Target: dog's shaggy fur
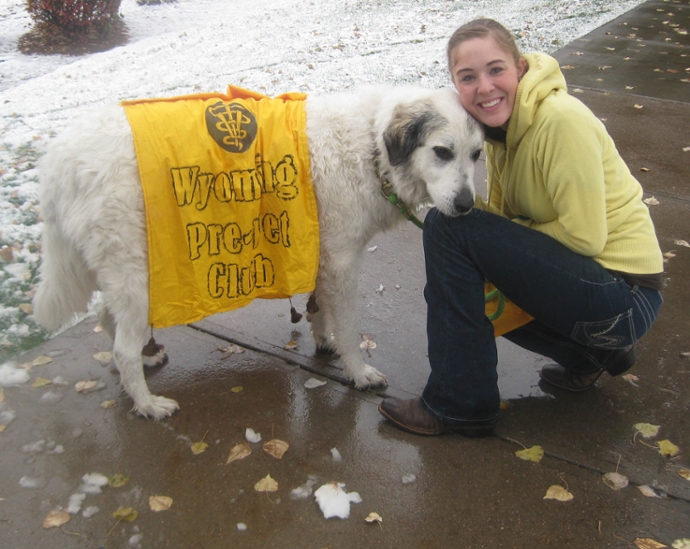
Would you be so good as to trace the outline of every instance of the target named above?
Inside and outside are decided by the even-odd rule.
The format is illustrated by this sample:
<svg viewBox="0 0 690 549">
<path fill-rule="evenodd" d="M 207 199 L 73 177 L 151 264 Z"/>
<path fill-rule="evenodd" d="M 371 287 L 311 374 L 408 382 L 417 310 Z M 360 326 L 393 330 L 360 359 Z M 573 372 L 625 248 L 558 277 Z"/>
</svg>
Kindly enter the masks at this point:
<svg viewBox="0 0 690 549">
<path fill-rule="evenodd" d="M 413 87 L 381 87 L 362 88 L 357 92 L 308 97 L 307 102 L 307 131 L 313 180 L 319 211 L 320 237 L 320 265 L 314 294 L 320 310 L 311 317 L 312 331 L 318 347 L 339 353 L 348 377 L 358 389 L 387 383 L 384 375 L 362 361 L 356 312 L 357 283 L 364 249 L 373 236 L 405 218 L 381 194 L 381 182 L 376 173 L 375 160 L 400 199 L 413 209 L 432 201 L 445 215 L 454 216 L 469 212 L 474 202 L 473 168 L 484 142 L 479 125 L 464 111 L 456 94 L 450 90 L 434 91 Z M 122 108 L 114 105 L 80 121 L 55 139 L 40 163 L 40 200 L 44 220 L 41 280 L 34 301 L 34 319 L 47 329 L 54 329 L 86 309 L 93 291 L 102 292 L 101 324 L 114 339 L 113 355 L 125 390 L 133 400 L 136 412 L 160 420 L 178 409 L 176 401 L 150 393 L 144 377 L 141 352 L 148 321 L 148 271 L 146 227 L 143 196 L 130 126 Z"/>
</svg>

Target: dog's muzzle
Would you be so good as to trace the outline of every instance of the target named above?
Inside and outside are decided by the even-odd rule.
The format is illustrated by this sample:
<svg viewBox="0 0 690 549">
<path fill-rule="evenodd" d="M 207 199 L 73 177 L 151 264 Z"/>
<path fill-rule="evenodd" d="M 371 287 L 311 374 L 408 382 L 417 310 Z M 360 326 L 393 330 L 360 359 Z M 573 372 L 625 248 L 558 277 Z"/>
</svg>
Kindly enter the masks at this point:
<svg viewBox="0 0 690 549">
<path fill-rule="evenodd" d="M 453 208 L 456 215 L 462 215 L 467 214 L 471 210 L 474 205 L 474 197 L 472 191 L 469 189 L 462 189 L 455 197 L 453 203 Z"/>
</svg>

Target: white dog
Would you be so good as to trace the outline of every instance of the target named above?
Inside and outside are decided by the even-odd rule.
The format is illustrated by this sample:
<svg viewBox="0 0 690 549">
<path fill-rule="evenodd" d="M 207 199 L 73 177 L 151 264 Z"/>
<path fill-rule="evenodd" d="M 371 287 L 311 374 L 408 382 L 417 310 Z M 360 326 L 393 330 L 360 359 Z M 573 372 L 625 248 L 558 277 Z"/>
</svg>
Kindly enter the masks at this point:
<svg viewBox="0 0 690 549">
<path fill-rule="evenodd" d="M 314 295 L 320 310 L 310 318 L 317 347 L 339 353 L 349 380 L 359 389 L 386 384 L 385 376 L 362 360 L 356 305 L 358 279 L 364 248 L 374 235 L 405 219 L 398 209 L 381 195 L 382 178 L 389 182 L 395 195 L 413 210 L 431 202 L 445 214 L 453 217 L 468 212 L 474 204 L 474 167 L 484 143 L 480 126 L 463 110 L 456 92 L 407 87 L 366 87 L 355 92 L 308 97 L 306 105 L 309 152 L 320 227 L 320 263 Z M 40 163 L 40 200 L 44 222 L 41 279 L 34 301 L 34 316 L 38 323 L 51 331 L 72 318 L 76 312 L 85 311 L 93 291 L 102 292 L 101 324 L 114 339 L 113 355 L 125 390 L 133 400 L 136 412 L 159 420 L 172 414 L 178 407 L 176 401 L 149 393 L 143 372 L 142 349 L 148 321 L 148 257 L 144 203 L 131 128 L 122 107 L 114 105 L 80 121 L 55 139 Z"/>
</svg>

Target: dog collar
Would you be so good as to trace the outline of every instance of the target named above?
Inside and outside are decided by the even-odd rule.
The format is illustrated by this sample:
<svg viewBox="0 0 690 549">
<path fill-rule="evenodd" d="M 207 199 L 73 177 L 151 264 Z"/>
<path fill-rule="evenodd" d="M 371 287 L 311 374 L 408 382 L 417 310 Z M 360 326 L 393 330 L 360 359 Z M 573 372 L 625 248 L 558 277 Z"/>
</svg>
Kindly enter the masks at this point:
<svg viewBox="0 0 690 549">
<path fill-rule="evenodd" d="M 410 221 L 420 228 L 423 228 L 423 222 L 418 218 L 414 214 L 406 204 L 393 192 L 393 188 L 390 182 L 381 174 L 379 166 L 379 154 L 377 150 L 374 155 L 374 160 L 375 172 L 381 183 L 381 191 L 383 196 L 391 203 Z"/>
</svg>

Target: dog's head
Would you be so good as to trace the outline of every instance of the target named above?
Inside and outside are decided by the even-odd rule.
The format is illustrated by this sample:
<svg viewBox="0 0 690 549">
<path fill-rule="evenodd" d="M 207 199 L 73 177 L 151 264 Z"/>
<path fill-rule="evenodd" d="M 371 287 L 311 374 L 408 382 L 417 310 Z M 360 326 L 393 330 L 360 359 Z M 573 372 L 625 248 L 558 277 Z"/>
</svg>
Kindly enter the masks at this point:
<svg viewBox="0 0 690 549">
<path fill-rule="evenodd" d="M 393 108 L 382 135 L 387 161 L 382 163 L 382 168 L 400 199 L 414 207 L 430 201 L 445 215 L 454 216 L 465 214 L 472 208 L 475 200 L 474 167 L 483 147 L 483 135 L 480 125 L 464 110 L 456 93 L 450 90 L 427 91 L 423 96 L 411 100 L 398 102 Z"/>
</svg>

